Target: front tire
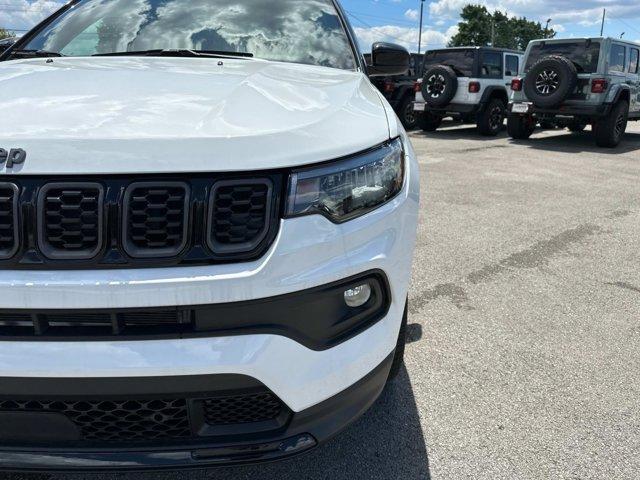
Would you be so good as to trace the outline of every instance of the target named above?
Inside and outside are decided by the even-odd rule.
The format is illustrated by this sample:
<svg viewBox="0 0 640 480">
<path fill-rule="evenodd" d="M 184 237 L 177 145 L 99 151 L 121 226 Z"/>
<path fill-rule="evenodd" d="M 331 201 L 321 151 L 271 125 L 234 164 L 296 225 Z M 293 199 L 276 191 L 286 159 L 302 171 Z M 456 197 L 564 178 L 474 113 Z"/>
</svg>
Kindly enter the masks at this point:
<svg viewBox="0 0 640 480">
<path fill-rule="evenodd" d="M 506 111 L 506 104 L 501 100 L 494 97 L 477 116 L 477 125 L 479 133 L 484 136 L 497 136 L 503 128 Z"/>
<path fill-rule="evenodd" d="M 625 101 L 620 101 L 615 105 L 607 116 L 600 119 L 594 124 L 594 133 L 597 146 L 605 148 L 613 148 L 619 145 L 626 131 L 628 119 L 629 103 Z"/>
<path fill-rule="evenodd" d="M 393 381 L 399 374 L 401 369 L 404 364 L 404 358 L 406 342 L 406 338 L 408 319 L 408 299 L 405 305 L 404 313 L 393 359 L 389 374 L 388 381 Z"/>
<path fill-rule="evenodd" d="M 430 132 L 436 131 L 442 123 L 442 117 L 433 114 L 428 112 L 424 112 L 418 119 L 417 122 L 419 126 L 423 131 Z"/>
<path fill-rule="evenodd" d="M 535 121 L 533 117 L 528 115 L 517 115 L 512 114 L 508 115 L 507 128 L 509 136 L 515 139 L 522 140 L 527 139 L 531 136 L 535 129 Z"/>
<path fill-rule="evenodd" d="M 401 123 L 402 123 L 406 130 L 412 130 L 416 128 L 418 123 L 418 116 L 414 109 L 413 104 L 413 100 L 411 96 L 407 96 L 402 102 L 399 110 Z"/>
</svg>

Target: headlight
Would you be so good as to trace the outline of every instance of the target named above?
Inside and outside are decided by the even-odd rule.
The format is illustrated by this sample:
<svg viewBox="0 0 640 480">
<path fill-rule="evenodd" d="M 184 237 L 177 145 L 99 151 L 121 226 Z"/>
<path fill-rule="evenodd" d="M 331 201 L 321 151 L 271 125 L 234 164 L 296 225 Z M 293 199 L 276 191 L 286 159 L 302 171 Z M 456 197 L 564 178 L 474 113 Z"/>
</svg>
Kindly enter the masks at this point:
<svg viewBox="0 0 640 480">
<path fill-rule="evenodd" d="M 404 180 L 404 153 L 401 139 L 396 139 L 361 155 L 321 166 L 293 171 L 290 177 L 286 213 L 288 217 L 312 214 L 321 214 L 336 222 L 343 222 L 364 214 L 382 205 L 398 194 L 402 188 Z"/>
</svg>

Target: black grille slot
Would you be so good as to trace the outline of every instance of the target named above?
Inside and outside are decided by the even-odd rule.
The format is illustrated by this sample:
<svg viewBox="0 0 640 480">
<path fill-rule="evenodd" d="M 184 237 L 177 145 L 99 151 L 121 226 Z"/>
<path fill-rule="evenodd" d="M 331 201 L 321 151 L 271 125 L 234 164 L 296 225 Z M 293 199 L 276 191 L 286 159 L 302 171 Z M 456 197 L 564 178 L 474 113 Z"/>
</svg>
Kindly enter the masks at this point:
<svg viewBox="0 0 640 480">
<path fill-rule="evenodd" d="M 102 442 L 114 442 L 147 441 L 166 439 L 176 439 L 190 437 L 191 433 L 186 399 L 155 400 L 94 400 L 71 401 L 41 400 L 0 400 L 0 412 L 46 412 L 63 414 L 78 427 L 83 440 Z"/>
<path fill-rule="evenodd" d="M 14 184 L 6 183 L 0 183 L 0 259 L 4 259 L 12 257 L 16 252 L 18 246 L 17 227 L 18 188 Z"/>
<path fill-rule="evenodd" d="M 193 316 L 192 310 L 166 309 L 168 310 L 146 310 L 118 312 L 62 312 L 58 311 L 42 312 L 0 312 L 0 337 L 22 337 L 47 338 L 53 340 L 70 337 L 97 338 L 113 336 L 137 337 L 166 336 L 176 337 L 193 330 L 192 320 Z"/>
<path fill-rule="evenodd" d="M 187 237 L 189 191 L 186 184 L 177 182 L 170 183 L 139 183 L 131 185 L 125 194 L 124 237 L 124 243 L 127 253 L 135 258 L 139 258 L 165 256 L 165 257 L 178 255 L 186 245 Z"/>
<path fill-rule="evenodd" d="M 90 259 L 96 256 L 102 247 L 103 235 L 103 206 L 104 192 L 102 186 L 98 184 L 70 184 L 48 184 L 41 188 L 38 203 L 38 211 L 39 227 L 38 232 L 39 246 L 44 255 L 52 259 Z"/>
<path fill-rule="evenodd" d="M 236 181 L 227 181 L 219 182 L 214 186 L 210 200 L 210 222 L 209 245 L 212 250 L 217 253 L 234 253 L 242 251 L 249 251 L 257 247 L 267 234 L 271 209 L 272 185 L 269 180 Z"/>
<path fill-rule="evenodd" d="M 203 402 L 205 419 L 206 423 L 211 426 L 219 426 L 262 422 L 276 419 L 283 411 L 285 407 L 279 399 L 269 391 L 257 393 L 232 396 L 224 396 L 207 399 Z"/>
</svg>

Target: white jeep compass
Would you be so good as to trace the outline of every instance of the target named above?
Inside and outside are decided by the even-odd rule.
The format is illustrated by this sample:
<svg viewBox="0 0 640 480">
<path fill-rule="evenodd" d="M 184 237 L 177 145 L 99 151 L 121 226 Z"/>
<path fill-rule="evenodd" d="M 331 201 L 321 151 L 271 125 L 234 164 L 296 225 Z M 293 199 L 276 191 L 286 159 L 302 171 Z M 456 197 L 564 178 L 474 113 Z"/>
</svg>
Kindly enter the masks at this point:
<svg viewBox="0 0 640 480">
<path fill-rule="evenodd" d="M 408 285 L 417 224 L 419 185 L 416 158 L 397 117 L 367 76 L 397 74 L 408 68 L 408 53 L 391 44 L 374 44 L 368 71 L 342 10 L 333 0 L 80 0 L 71 2 L 28 33 L 0 57 L 0 470 L 81 470 L 202 467 L 210 465 L 271 460 L 308 451 L 344 428 L 372 404 L 402 362 Z"/>
</svg>

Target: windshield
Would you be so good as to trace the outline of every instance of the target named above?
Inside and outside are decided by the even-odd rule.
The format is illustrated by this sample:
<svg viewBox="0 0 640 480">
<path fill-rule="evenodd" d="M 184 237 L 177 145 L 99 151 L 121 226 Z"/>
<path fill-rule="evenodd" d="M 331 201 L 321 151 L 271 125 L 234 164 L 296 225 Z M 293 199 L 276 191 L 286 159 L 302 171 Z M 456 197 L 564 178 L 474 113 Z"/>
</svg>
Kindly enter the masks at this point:
<svg viewBox="0 0 640 480">
<path fill-rule="evenodd" d="M 540 58 L 551 55 L 559 55 L 565 57 L 574 63 L 579 73 L 593 73 L 597 71 L 598 67 L 600 47 L 600 42 L 590 41 L 555 42 L 534 44 L 531 48 L 525 68 L 526 73 Z"/>
<path fill-rule="evenodd" d="M 67 56 L 84 56 L 155 50 L 195 50 L 251 54 L 255 57 L 270 60 L 309 64 L 344 69 L 356 69 L 353 51 L 335 7 L 329 0 L 83 0 L 65 12 L 37 34 L 23 49 L 50 52 Z"/>
<path fill-rule="evenodd" d="M 446 51 L 430 51 L 425 54 L 424 67 L 425 73 L 427 69 L 436 65 L 445 65 L 450 67 L 456 72 L 457 76 L 466 77 L 472 77 L 475 55 L 475 50 L 450 50 Z"/>
</svg>

